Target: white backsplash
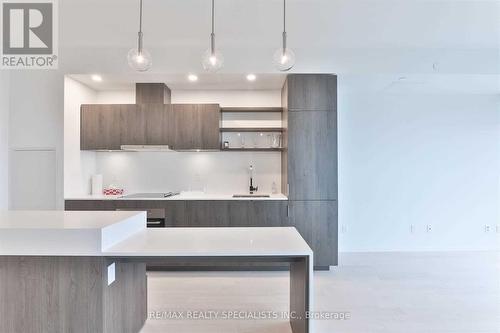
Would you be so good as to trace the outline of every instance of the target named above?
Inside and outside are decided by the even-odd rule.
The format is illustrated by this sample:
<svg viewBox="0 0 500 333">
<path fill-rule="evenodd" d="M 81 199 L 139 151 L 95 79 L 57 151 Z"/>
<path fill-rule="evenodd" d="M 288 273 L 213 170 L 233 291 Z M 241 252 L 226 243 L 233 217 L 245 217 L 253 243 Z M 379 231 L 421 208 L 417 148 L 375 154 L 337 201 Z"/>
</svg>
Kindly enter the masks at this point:
<svg viewBox="0 0 500 333">
<path fill-rule="evenodd" d="M 280 189 L 281 183 L 281 160 L 280 153 L 274 152 L 173 152 L 169 153 L 161 152 L 98 152 L 97 157 L 97 173 L 103 174 L 105 187 L 111 184 L 124 188 L 127 193 L 140 192 L 173 191 L 204 191 L 211 194 L 225 194 L 246 193 L 248 189 L 249 176 L 248 169 L 250 165 L 254 165 L 254 185 L 259 186 L 259 192 L 266 193 L 271 193 L 273 181 Z"/>
</svg>

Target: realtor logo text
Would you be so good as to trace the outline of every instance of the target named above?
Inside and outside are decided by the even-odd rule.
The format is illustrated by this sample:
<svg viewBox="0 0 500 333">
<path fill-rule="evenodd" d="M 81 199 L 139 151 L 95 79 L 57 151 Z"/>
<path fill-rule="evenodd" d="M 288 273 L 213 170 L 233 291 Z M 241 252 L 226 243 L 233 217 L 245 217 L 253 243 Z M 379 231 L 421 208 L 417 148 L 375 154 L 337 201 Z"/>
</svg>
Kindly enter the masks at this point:
<svg viewBox="0 0 500 333">
<path fill-rule="evenodd" d="M 1 68 L 8 69 L 56 69 L 58 64 L 57 47 L 57 5 L 56 0 L 3 0 L 1 7 L 2 11 L 1 15 L 2 19 L 2 37 Z"/>
</svg>

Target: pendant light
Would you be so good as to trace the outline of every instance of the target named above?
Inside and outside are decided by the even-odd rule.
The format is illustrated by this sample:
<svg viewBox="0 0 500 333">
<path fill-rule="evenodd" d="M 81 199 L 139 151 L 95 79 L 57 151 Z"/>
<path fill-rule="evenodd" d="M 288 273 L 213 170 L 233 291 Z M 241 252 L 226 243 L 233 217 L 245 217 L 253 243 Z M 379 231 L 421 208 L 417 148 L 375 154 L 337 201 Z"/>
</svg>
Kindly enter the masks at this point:
<svg viewBox="0 0 500 333">
<path fill-rule="evenodd" d="M 294 66 L 295 62 L 295 55 L 293 51 L 289 48 L 287 46 L 286 20 L 286 0 L 283 0 L 283 24 L 282 43 L 282 47 L 277 50 L 274 54 L 273 61 L 276 68 L 280 71 L 288 71 Z"/>
<path fill-rule="evenodd" d="M 149 70 L 152 65 L 152 59 L 150 54 L 147 50 L 143 48 L 143 37 L 142 26 L 143 4 L 143 0 L 140 0 L 140 14 L 139 21 L 138 44 L 136 48 L 131 49 L 128 53 L 127 58 L 129 66 L 133 69 L 140 72 Z"/>
<path fill-rule="evenodd" d="M 223 65 L 224 60 L 223 56 L 216 48 L 215 42 L 214 23 L 214 0 L 212 0 L 212 8 L 211 15 L 212 29 L 210 37 L 210 46 L 208 50 L 203 54 L 202 60 L 202 64 L 204 69 L 209 72 L 215 72 L 219 70 Z"/>
</svg>

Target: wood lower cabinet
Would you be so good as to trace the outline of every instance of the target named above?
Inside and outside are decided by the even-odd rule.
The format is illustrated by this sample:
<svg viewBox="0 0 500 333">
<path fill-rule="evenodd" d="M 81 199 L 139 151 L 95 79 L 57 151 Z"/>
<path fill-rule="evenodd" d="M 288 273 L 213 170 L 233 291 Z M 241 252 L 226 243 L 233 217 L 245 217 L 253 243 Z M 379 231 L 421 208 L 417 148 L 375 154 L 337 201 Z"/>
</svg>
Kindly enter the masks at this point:
<svg viewBox="0 0 500 333">
<path fill-rule="evenodd" d="M 289 225 L 296 227 L 299 232 L 314 251 L 314 266 L 325 268 L 331 265 L 336 265 L 338 260 L 338 247 L 337 243 L 338 233 L 337 214 L 338 210 L 336 201 L 289 201 L 289 216 L 288 221 Z"/>
<path fill-rule="evenodd" d="M 173 148 L 177 150 L 210 149 L 219 150 L 221 138 L 220 129 L 220 106 L 217 104 L 172 104 L 172 120 Z"/>
</svg>

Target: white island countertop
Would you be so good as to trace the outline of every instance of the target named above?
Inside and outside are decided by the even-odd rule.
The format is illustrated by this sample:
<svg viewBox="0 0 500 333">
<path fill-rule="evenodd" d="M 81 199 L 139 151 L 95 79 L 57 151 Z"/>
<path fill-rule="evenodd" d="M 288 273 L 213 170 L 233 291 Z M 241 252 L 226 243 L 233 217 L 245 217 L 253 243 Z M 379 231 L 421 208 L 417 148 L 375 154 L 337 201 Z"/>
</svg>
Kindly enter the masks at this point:
<svg viewBox="0 0 500 333">
<path fill-rule="evenodd" d="M 311 256 L 313 252 L 294 227 L 203 228 L 146 228 L 146 212 L 108 211 L 97 212 L 88 211 L 0 211 L 0 255 L 51 256 L 107 256 L 111 257 L 152 256 Z"/>
<path fill-rule="evenodd" d="M 269 197 L 233 197 L 233 194 L 212 194 L 201 192 L 181 192 L 180 194 L 165 198 L 127 198 L 122 195 L 75 195 L 66 197 L 65 200 L 141 200 L 151 200 L 155 201 L 162 200 L 170 201 L 197 200 L 226 200 L 230 201 L 235 200 L 255 200 L 259 201 L 272 200 L 289 200 L 284 194 L 270 194 Z M 243 193 L 234 193 L 237 194 L 245 194 Z M 127 194 L 133 194 L 132 192 Z"/>
<path fill-rule="evenodd" d="M 137 256 L 149 257 L 164 256 L 193 256 L 197 257 L 236 256 L 312 256 L 312 250 L 294 227 L 216 227 L 212 228 L 152 228 L 144 230 L 129 238 L 109 248 L 104 252 L 108 256 L 124 256 L 128 257 Z"/>
<path fill-rule="evenodd" d="M 0 211 L 0 255 L 54 255 L 85 256 L 102 255 L 102 251 L 128 238 L 132 235 L 146 229 L 146 212 L 112 211 Z"/>
</svg>

